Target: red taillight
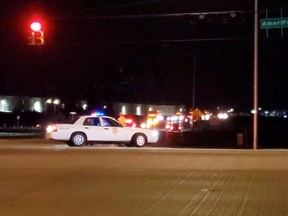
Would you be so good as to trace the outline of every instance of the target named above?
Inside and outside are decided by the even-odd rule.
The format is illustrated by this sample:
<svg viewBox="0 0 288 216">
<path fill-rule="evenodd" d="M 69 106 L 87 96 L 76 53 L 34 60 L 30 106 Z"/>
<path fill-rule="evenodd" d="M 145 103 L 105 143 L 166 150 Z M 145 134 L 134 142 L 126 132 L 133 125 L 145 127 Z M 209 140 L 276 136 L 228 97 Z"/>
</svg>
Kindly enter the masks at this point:
<svg viewBox="0 0 288 216">
<path fill-rule="evenodd" d="M 126 123 L 128 124 L 132 124 L 133 122 L 133 120 L 131 119 L 126 119 Z"/>
</svg>

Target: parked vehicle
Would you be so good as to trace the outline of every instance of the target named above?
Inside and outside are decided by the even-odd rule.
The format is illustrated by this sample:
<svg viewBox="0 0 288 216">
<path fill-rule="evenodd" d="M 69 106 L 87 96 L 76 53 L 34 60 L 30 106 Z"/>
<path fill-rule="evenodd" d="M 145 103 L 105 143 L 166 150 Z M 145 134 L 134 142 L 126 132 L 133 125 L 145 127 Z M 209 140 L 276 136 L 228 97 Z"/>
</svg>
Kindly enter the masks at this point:
<svg viewBox="0 0 288 216">
<path fill-rule="evenodd" d="M 70 146 L 81 146 L 88 143 L 98 142 L 121 143 L 125 143 L 130 146 L 141 147 L 148 143 L 157 143 L 159 136 L 158 131 L 149 129 L 133 127 L 125 127 L 121 124 L 115 119 L 111 117 L 107 116 L 81 116 L 77 118 L 70 124 L 52 124 L 47 127 L 46 134 L 46 138 L 55 140 L 64 141 Z"/>
</svg>

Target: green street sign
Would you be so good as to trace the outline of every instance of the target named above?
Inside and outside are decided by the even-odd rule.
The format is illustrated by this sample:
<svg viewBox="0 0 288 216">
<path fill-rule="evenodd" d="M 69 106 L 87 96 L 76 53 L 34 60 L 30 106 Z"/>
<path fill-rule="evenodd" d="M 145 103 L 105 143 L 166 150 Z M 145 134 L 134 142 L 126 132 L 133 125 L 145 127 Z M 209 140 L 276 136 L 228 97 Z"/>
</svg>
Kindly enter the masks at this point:
<svg viewBox="0 0 288 216">
<path fill-rule="evenodd" d="M 260 25 L 261 29 L 265 29 L 282 28 L 288 28 L 288 17 L 284 18 L 274 18 L 260 19 Z"/>
</svg>

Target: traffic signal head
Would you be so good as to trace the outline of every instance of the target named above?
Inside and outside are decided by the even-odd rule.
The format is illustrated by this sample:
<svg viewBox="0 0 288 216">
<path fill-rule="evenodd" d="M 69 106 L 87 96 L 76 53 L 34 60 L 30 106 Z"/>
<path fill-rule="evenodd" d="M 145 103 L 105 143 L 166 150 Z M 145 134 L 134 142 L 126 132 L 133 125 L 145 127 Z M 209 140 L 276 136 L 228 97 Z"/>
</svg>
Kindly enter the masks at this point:
<svg viewBox="0 0 288 216">
<path fill-rule="evenodd" d="M 44 45 L 44 31 L 42 30 L 42 26 L 40 22 L 36 21 L 30 23 L 30 29 L 28 33 L 27 40 L 27 44 L 30 45 Z"/>
</svg>

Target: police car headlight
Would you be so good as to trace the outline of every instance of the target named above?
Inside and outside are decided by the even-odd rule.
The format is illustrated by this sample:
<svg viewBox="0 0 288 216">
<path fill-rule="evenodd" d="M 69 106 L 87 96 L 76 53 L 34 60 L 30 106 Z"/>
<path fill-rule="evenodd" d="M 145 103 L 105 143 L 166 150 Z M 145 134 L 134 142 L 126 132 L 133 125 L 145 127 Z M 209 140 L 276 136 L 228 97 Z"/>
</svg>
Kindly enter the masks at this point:
<svg viewBox="0 0 288 216">
<path fill-rule="evenodd" d="M 49 133 L 56 132 L 57 131 L 57 127 L 54 125 L 48 125 L 46 129 L 46 132 Z"/>
</svg>

